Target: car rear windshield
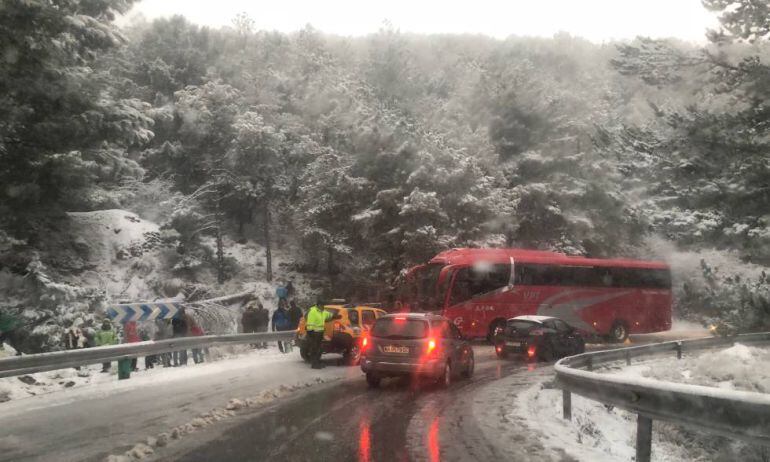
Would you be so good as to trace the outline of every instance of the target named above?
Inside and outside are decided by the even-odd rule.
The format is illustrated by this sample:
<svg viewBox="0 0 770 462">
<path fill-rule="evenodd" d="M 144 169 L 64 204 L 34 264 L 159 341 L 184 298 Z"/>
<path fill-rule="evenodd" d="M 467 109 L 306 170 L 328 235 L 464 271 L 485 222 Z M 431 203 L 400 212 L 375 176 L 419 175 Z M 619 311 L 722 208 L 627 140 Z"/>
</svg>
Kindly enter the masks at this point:
<svg viewBox="0 0 770 462">
<path fill-rule="evenodd" d="M 512 321 L 507 321 L 507 328 L 512 331 L 517 331 L 521 332 L 528 331 L 531 329 L 539 326 L 539 324 L 531 321 L 517 320 Z"/>
<path fill-rule="evenodd" d="M 425 320 L 401 318 L 381 318 L 376 321 L 371 334 L 374 337 L 396 339 L 418 339 L 427 337 L 428 333 L 428 324 Z"/>
</svg>

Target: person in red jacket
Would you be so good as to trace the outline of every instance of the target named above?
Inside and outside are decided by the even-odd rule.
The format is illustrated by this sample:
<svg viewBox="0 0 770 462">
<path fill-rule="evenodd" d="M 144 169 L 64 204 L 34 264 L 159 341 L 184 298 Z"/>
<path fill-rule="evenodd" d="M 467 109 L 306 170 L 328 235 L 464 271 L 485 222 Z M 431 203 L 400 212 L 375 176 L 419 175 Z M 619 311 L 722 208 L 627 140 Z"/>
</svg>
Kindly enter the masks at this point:
<svg viewBox="0 0 770 462">
<path fill-rule="evenodd" d="M 137 343 L 141 341 L 140 337 L 137 330 L 137 326 L 135 321 L 130 321 L 125 323 L 123 331 L 123 343 Z M 135 357 L 131 359 L 131 370 L 134 372 L 138 371 L 137 362 L 137 358 Z"/>
<path fill-rule="evenodd" d="M 197 321 L 190 317 L 190 336 L 201 336 L 206 335 L 204 331 Z M 204 362 L 204 356 L 201 348 L 193 348 L 192 351 L 193 360 L 196 364 Z"/>
</svg>

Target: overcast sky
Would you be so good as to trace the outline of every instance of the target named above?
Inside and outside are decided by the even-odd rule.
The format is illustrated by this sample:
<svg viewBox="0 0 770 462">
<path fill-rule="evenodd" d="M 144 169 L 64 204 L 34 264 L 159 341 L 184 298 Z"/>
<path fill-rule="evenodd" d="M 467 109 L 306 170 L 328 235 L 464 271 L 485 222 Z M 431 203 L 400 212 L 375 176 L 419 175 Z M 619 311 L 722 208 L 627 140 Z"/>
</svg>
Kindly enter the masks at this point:
<svg viewBox="0 0 770 462">
<path fill-rule="evenodd" d="M 149 19 L 176 14 L 184 15 L 193 22 L 214 26 L 229 25 L 237 13 L 245 12 L 254 19 L 258 29 L 289 32 L 300 29 L 308 23 L 325 32 L 343 35 L 363 35 L 377 31 L 386 19 L 400 30 L 418 33 L 477 33 L 502 38 L 512 35 L 529 35 L 549 37 L 561 30 L 597 42 L 634 37 L 640 35 L 655 37 L 675 37 L 689 41 L 703 42 L 706 27 L 715 27 L 716 19 L 701 6 L 700 0 L 476 0 L 469 1 L 437 0 L 280 0 L 267 2 L 260 0 L 143 0 L 137 4 L 128 16 L 140 13 Z"/>
</svg>

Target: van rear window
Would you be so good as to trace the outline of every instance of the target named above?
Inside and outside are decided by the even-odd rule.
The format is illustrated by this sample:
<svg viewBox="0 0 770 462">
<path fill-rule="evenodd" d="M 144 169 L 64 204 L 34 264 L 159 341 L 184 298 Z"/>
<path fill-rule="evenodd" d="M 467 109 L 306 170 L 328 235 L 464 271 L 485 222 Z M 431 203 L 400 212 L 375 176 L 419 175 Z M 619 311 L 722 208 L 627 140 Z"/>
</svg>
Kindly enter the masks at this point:
<svg viewBox="0 0 770 462">
<path fill-rule="evenodd" d="M 429 329 L 426 321 L 417 319 L 399 318 L 381 318 L 376 321 L 371 334 L 374 337 L 394 339 L 418 339 L 427 337 Z"/>
</svg>

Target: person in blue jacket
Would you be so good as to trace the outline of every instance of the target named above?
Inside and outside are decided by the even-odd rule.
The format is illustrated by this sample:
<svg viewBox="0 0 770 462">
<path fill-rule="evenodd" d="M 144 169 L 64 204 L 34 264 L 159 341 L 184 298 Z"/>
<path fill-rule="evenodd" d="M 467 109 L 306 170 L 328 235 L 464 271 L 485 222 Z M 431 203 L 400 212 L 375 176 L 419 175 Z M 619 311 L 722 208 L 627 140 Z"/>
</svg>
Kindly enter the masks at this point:
<svg viewBox="0 0 770 462">
<path fill-rule="evenodd" d="M 285 303 L 279 303 L 279 305 L 273 314 L 272 319 L 272 329 L 274 332 L 291 330 L 291 323 L 289 317 L 288 312 L 285 308 Z M 287 353 L 291 351 L 292 347 L 290 341 L 278 341 L 279 350 L 283 353 Z"/>
</svg>

